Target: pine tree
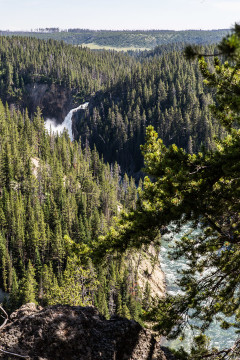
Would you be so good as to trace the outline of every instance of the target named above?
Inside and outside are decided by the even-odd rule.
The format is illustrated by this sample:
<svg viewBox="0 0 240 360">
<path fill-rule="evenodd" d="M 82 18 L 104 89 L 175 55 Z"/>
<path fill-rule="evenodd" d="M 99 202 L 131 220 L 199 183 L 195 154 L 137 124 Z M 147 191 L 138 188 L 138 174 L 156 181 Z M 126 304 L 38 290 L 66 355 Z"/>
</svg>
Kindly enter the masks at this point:
<svg viewBox="0 0 240 360">
<path fill-rule="evenodd" d="M 19 293 L 19 287 L 17 275 L 15 270 L 13 267 L 12 276 L 12 283 L 10 295 L 9 300 L 9 305 L 8 305 L 11 311 L 15 310 L 19 305 L 20 304 Z"/>
<path fill-rule="evenodd" d="M 240 228 L 239 213 L 240 165 L 239 161 L 240 145 L 239 117 L 240 105 L 239 101 L 240 81 L 239 72 L 240 26 L 236 25 L 233 33 L 226 37 L 219 46 L 219 51 L 230 60 L 222 63 L 219 58 L 214 58 L 214 67 L 208 65 L 202 54 L 192 47 L 185 49 L 188 56 L 198 56 L 200 69 L 208 85 L 216 89 L 217 103 L 211 108 L 225 130 L 226 137 L 217 140 L 215 150 L 199 152 L 193 155 L 186 153 L 183 149 L 173 145 L 166 147 L 152 126 L 147 128 L 146 142 L 142 147 L 145 164 L 145 172 L 152 177 L 145 177 L 143 189 L 139 195 L 136 210 L 122 216 L 116 227 L 99 244 L 96 255 L 101 256 L 110 249 L 123 251 L 129 248 L 140 248 L 143 244 L 155 241 L 171 222 L 175 222 L 178 231 L 185 225 L 190 223 L 191 228 L 174 247 L 172 260 L 185 256 L 189 268 L 182 271 L 182 277 L 178 283 L 183 291 L 182 295 L 173 296 L 169 295 L 159 301 L 158 305 L 150 313 L 150 318 L 159 323 L 154 327 L 165 335 L 176 337 L 180 334 L 190 319 L 200 320 L 201 324 L 198 329 L 202 332 L 196 340 L 196 345 L 188 359 L 197 359 L 204 354 L 204 332 L 217 316 L 223 328 L 227 329 L 232 326 L 239 327 L 239 236 Z M 227 356 L 239 358 L 239 340 L 237 340 L 234 347 L 223 352 L 209 349 L 206 357 L 223 359 Z M 230 322 L 225 317 L 235 316 L 235 320 Z"/>
<path fill-rule="evenodd" d="M 36 297 L 37 295 L 37 283 L 35 279 L 35 271 L 33 266 L 32 265 L 30 260 L 29 259 L 28 266 L 28 267 L 26 271 L 25 276 L 22 282 L 21 287 L 21 299 L 22 303 L 37 303 Z"/>
</svg>

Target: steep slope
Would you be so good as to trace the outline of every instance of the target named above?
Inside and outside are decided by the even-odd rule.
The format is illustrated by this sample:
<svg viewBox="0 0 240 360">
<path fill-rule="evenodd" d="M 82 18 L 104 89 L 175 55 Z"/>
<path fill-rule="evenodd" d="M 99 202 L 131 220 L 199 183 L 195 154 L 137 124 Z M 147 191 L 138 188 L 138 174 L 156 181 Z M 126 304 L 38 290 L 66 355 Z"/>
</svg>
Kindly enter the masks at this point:
<svg viewBox="0 0 240 360">
<path fill-rule="evenodd" d="M 84 49 L 53 40 L 46 41 L 33 38 L 13 37 L 6 37 L 0 36 L 0 97 L 2 101 L 23 108 L 27 107 L 31 115 L 36 111 L 37 106 L 40 106 L 44 117 L 54 117 L 58 122 L 62 122 L 66 114 L 74 105 L 78 105 L 93 93 L 101 89 L 105 89 L 117 81 L 117 79 L 128 72 L 134 59 L 122 54 L 111 52 L 92 52 L 86 48 Z"/>
<path fill-rule="evenodd" d="M 26 302 L 32 301 L 45 304 L 67 303 L 73 305 L 95 305 L 107 318 L 114 313 L 137 319 L 141 312 L 141 294 L 139 289 L 133 293 L 132 286 L 136 277 L 123 259 L 116 261 L 111 257 L 107 259 L 107 263 L 94 265 L 87 254 L 97 241 L 99 236 L 106 233 L 121 209 L 128 209 L 135 206 L 137 193 L 134 181 L 126 176 L 120 182 L 119 165 L 110 166 L 100 159 L 98 153 L 87 148 L 83 151 L 80 144 L 70 141 L 67 133 L 57 136 L 48 134 L 44 127 L 44 122 L 39 113 L 31 121 L 27 114 L 4 107 L 0 101 L 0 142 L 1 146 L 0 159 L 0 288 L 11 294 L 7 307 L 13 309 Z"/>
<path fill-rule="evenodd" d="M 139 146 L 145 142 L 145 133 L 147 125 L 153 125 L 161 138 L 167 146 L 174 143 L 191 153 L 195 152 L 204 146 L 208 149 L 212 148 L 214 135 L 221 135 L 222 129 L 213 117 L 209 110 L 209 105 L 213 103 L 214 94 L 202 85 L 201 75 L 196 63 L 190 63 L 185 60 L 181 51 L 169 48 L 168 51 L 157 48 L 154 52 L 150 52 L 148 57 L 145 52 L 138 60 L 129 73 L 110 88 L 97 92 L 89 104 L 89 110 L 84 117 L 80 114 L 76 114 L 74 120 L 75 132 L 81 140 L 82 144 L 89 143 L 91 148 L 95 145 L 99 153 L 103 155 L 104 159 L 110 162 L 117 161 L 123 170 L 132 175 L 139 171 L 143 165 L 143 161 Z M 214 52 L 214 47 L 209 47 L 208 52 Z"/>
<path fill-rule="evenodd" d="M 81 139 L 82 146 L 90 145 L 91 150 L 95 147 L 108 163 L 118 162 L 123 170 L 134 176 L 140 170 L 143 164 L 139 146 L 144 143 L 146 125 L 153 125 L 166 145 L 175 143 L 191 153 L 197 151 L 203 144 L 208 150 L 212 145 L 213 136 L 220 134 L 221 130 L 210 114 L 208 107 L 213 101 L 213 94 L 202 85 L 200 74 L 195 64 L 189 64 L 183 57 L 180 45 L 175 45 L 159 47 L 152 51 L 135 56 L 109 51 L 92 52 L 88 50 L 51 40 L 45 41 L 32 38 L 12 37 L 0 37 L 0 98 L 13 106 L 23 108 L 27 107 L 31 117 L 39 105 L 44 118 L 55 118 L 57 123 L 61 123 L 70 109 L 79 105 L 85 101 L 89 101 L 89 109 L 84 117 L 82 113 L 75 114 L 73 125 L 73 130 L 76 139 Z M 206 50 L 214 53 L 214 46 Z"/>
</svg>

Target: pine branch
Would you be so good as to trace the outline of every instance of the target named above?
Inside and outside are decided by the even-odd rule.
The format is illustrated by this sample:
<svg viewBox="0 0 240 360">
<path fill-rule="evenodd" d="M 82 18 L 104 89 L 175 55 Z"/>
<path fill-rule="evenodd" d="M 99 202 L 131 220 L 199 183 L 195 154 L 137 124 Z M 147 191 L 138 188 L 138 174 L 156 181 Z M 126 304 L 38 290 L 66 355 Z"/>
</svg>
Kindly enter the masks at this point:
<svg viewBox="0 0 240 360">
<path fill-rule="evenodd" d="M 234 355 L 234 354 L 237 349 L 237 348 L 240 344 L 240 339 L 235 342 L 235 344 L 230 348 L 221 350 L 221 351 L 215 353 L 211 353 L 204 355 L 202 355 L 202 358 L 214 359 L 222 359 L 222 360 L 226 359 L 226 357 L 230 355 Z M 221 358 L 218 357 L 221 356 Z M 229 356 L 228 359 L 230 359 Z"/>
</svg>

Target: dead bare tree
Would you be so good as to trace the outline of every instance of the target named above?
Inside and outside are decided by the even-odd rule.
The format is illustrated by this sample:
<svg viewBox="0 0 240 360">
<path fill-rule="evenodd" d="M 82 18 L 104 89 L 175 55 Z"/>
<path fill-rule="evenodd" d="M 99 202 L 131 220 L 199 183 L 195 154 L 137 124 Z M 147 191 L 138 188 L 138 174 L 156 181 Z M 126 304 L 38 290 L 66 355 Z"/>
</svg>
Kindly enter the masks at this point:
<svg viewBox="0 0 240 360">
<path fill-rule="evenodd" d="M 0 309 L 3 314 L 4 315 L 0 314 L 0 315 L 4 320 L 3 324 L 0 325 L 0 331 L 5 327 L 8 321 L 8 315 L 2 306 L 0 304 Z M 4 353 L 8 355 L 11 355 L 16 357 L 25 359 L 29 359 L 29 356 L 25 356 L 18 354 L 10 352 L 7 351 L 2 349 L 3 348 L 0 348 L 0 352 Z"/>
</svg>

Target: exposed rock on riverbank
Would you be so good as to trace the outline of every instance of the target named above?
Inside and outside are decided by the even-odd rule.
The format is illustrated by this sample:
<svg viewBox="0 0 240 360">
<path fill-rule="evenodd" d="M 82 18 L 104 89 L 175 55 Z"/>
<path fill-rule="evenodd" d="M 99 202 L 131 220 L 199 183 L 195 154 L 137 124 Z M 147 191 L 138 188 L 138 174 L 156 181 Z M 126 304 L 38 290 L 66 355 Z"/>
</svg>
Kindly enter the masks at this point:
<svg viewBox="0 0 240 360">
<path fill-rule="evenodd" d="M 150 293 L 153 298 L 160 298 L 164 297 L 166 289 L 165 275 L 161 268 L 159 260 L 159 253 L 153 245 L 150 245 L 147 249 L 141 250 L 137 255 L 133 255 L 132 258 L 133 266 L 137 272 L 138 280 L 138 284 L 142 290 L 144 290 L 148 281 L 150 288 Z"/>
</svg>

